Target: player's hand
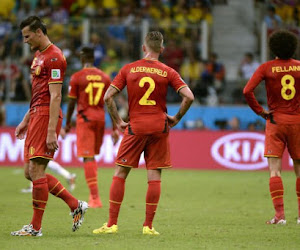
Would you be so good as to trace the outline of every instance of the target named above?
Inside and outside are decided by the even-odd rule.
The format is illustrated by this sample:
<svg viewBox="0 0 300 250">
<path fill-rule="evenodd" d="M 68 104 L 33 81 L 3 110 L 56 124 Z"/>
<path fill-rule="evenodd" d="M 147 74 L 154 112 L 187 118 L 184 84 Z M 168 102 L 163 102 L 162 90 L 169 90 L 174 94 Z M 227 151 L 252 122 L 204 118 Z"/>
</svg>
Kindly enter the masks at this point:
<svg viewBox="0 0 300 250">
<path fill-rule="evenodd" d="M 177 116 L 171 116 L 167 114 L 166 114 L 168 121 L 169 127 L 171 127 L 171 128 L 178 124 L 179 120 L 175 117 Z"/>
<path fill-rule="evenodd" d="M 48 131 L 47 135 L 46 144 L 48 149 L 52 151 L 55 151 L 59 148 L 57 139 L 56 132 L 54 131 Z"/>
<path fill-rule="evenodd" d="M 113 145 L 116 145 L 117 141 L 118 143 L 119 137 L 119 133 L 118 129 L 114 129 L 112 132 L 111 136 L 112 136 Z"/>
<path fill-rule="evenodd" d="M 122 120 L 119 124 L 116 124 L 117 128 L 122 132 L 124 132 L 126 128 L 128 125 L 128 123 L 127 123 Z"/>
<path fill-rule="evenodd" d="M 16 138 L 21 140 L 25 138 L 26 133 L 28 129 L 28 124 L 22 121 L 17 127 L 15 131 L 15 134 Z"/>
<path fill-rule="evenodd" d="M 266 120 L 270 118 L 270 116 L 272 113 L 272 111 L 268 111 L 264 109 L 263 110 L 259 115 Z"/>
</svg>

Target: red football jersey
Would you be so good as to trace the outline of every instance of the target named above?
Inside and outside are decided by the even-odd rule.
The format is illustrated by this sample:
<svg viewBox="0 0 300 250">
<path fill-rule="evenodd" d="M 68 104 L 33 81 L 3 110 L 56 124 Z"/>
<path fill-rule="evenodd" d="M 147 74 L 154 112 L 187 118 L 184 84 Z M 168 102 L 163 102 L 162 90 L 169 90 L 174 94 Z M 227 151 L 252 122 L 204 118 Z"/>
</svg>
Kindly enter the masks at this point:
<svg viewBox="0 0 300 250">
<path fill-rule="evenodd" d="M 77 98 L 77 117 L 81 117 L 85 119 L 85 117 L 90 120 L 105 120 L 104 107 L 104 102 L 103 97 L 111 82 L 109 76 L 102 71 L 96 68 L 84 68 L 71 76 L 70 84 L 69 89 L 69 98 Z"/>
<path fill-rule="evenodd" d="M 167 113 L 166 102 L 167 90 L 169 85 L 177 92 L 182 88 L 187 86 L 186 84 L 180 76 L 175 70 L 156 60 L 152 60 L 142 59 L 126 65 L 123 67 L 113 81 L 111 85 L 120 91 L 126 86 L 127 86 L 129 110 L 130 127 L 132 127 L 132 132 L 136 134 L 148 134 L 160 132 L 167 130 L 166 111 Z"/>
<path fill-rule="evenodd" d="M 265 85 L 267 93 L 267 101 L 269 110 L 273 112 L 274 121 L 278 123 L 289 124 L 300 123 L 300 61 L 292 59 L 286 60 L 277 59 L 270 61 L 263 64 L 259 67 L 248 82 L 244 89 L 244 95 L 249 105 L 257 114 L 261 113 L 263 109 L 256 99 L 253 93 L 254 90 L 260 82 L 265 81 Z"/>
<path fill-rule="evenodd" d="M 57 83 L 62 84 L 66 68 L 66 61 L 61 50 L 53 44 L 51 44 L 42 51 L 37 51 L 34 58 L 31 66 L 32 86 L 32 97 L 30 105 L 31 108 L 37 106 L 50 106 L 50 99 L 49 84 Z"/>
</svg>

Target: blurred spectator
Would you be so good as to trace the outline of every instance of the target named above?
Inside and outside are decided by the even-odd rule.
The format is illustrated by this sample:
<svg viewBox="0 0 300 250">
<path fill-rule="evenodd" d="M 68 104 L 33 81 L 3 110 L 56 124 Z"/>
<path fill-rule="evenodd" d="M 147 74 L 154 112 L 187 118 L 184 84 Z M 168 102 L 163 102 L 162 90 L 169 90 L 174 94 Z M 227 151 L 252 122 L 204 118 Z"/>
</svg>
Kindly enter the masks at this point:
<svg viewBox="0 0 300 250">
<path fill-rule="evenodd" d="M 187 120 L 184 122 L 183 127 L 184 129 L 195 130 L 205 130 L 206 128 L 203 121 L 200 119 L 197 119 L 193 120 Z"/>
<path fill-rule="evenodd" d="M 282 26 L 282 20 L 279 15 L 276 14 L 276 11 L 274 6 L 273 5 L 269 5 L 267 9 L 267 12 L 264 18 L 264 20 L 266 24 L 269 31 L 275 30 L 276 29 Z"/>
<path fill-rule="evenodd" d="M 0 126 L 5 126 L 5 106 L 2 100 L 0 98 Z"/>
<path fill-rule="evenodd" d="M 231 130 L 236 131 L 240 130 L 240 121 L 238 117 L 234 117 L 230 119 L 227 124 L 228 125 L 228 129 Z"/>
<path fill-rule="evenodd" d="M 52 10 L 51 1 L 45 0 L 38 0 L 35 11 L 36 15 L 40 17 L 41 18 L 50 17 L 52 12 Z"/>
<path fill-rule="evenodd" d="M 253 54 L 250 52 L 244 53 L 244 57 L 239 66 L 238 72 L 240 79 L 238 86 L 233 90 L 232 94 L 233 102 L 237 104 L 244 103 L 243 89 L 245 85 L 252 76 L 255 71 L 259 66 L 260 64 L 255 60 Z"/>
<path fill-rule="evenodd" d="M 1 0 L 0 3 L 0 17 L 1 17 L 7 20 L 13 19 L 12 11 L 15 6 L 15 0 Z"/>
<path fill-rule="evenodd" d="M 212 53 L 210 56 L 209 60 L 206 64 L 204 72 L 202 74 L 202 81 L 206 83 L 207 85 L 211 86 L 215 89 L 218 94 L 224 89 L 225 85 L 225 69 L 224 65 L 220 62 L 218 60 L 218 56 L 216 53 Z"/>
<path fill-rule="evenodd" d="M 264 131 L 265 129 L 265 123 L 261 120 L 257 120 L 254 122 L 250 122 L 247 127 L 247 130 L 250 131 L 254 132 L 255 131 Z"/>
<path fill-rule="evenodd" d="M 169 40 L 165 49 L 164 50 L 162 55 L 164 60 L 165 64 L 172 68 L 178 72 L 179 72 L 181 64 L 183 63 L 184 56 L 184 52 L 183 51 L 178 45 L 175 40 Z"/>
<path fill-rule="evenodd" d="M 107 55 L 102 62 L 100 67 L 105 73 L 109 75 L 111 79 L 114 79 L 121 67 L 121 63 L 119 58 L 118 58 L 116 53 L 114 50 L 110 49 L 107 51 Z"/>
<path fill-rule="evenodd" d="M 9 99 L 14 99 L 16 95 L 16 90 L 17 82 L 21 75 L 21 72 L 18 67 L 16 63 L 11 61 L 10 59 L 7 59 L 3 61 L 0 61 L 0 77 L 1 81 L 0 90 L 0 98 L 4 96 L 5 92 L 10 94 L 9 95 Z M 6 82 L 9 81 L 10 85 L 9 84 L 10 88 L 7 92 L 6 87 Z"/>
<path fill-rule="evenodd" d="M 95 67 L 99 67 L 103 59 L 106 55 L 106 51 L 104 46 L 102 45 L 100 37 L 97 33 L 92 33 L 91 36 L 91 44 L 94 49 L 94 59 L 95 57 L 94 65 Z"/>
</svg>

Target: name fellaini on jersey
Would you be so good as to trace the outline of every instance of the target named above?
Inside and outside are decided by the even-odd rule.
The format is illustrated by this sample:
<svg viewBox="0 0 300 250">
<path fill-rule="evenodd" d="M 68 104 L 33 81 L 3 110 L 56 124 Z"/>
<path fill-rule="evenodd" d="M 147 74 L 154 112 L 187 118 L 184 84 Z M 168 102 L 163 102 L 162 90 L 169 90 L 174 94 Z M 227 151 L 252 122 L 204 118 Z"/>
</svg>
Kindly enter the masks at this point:
<svg viewBox="0 0 300 250">
<path fill-rule="evenodd" d="M 151 67 L 137 66 L 139 67 L 133 67 L 130 69 L 130 73 L 143 73 L 143 72 L 145 73 L 156 74 L 163 77 L 167 77 L 168 74 L 167 71 L 163 71 L 163 70 Z"/>
<path fill-rule="evenodd" d="M 275 73 L 291 72 L 291 71 L 293 72 L 300 71 L 300 66 L 274 66 L 276 67 L 272 67 L 272 73 L 273 73 L 277 72 Z"/>
</svg>

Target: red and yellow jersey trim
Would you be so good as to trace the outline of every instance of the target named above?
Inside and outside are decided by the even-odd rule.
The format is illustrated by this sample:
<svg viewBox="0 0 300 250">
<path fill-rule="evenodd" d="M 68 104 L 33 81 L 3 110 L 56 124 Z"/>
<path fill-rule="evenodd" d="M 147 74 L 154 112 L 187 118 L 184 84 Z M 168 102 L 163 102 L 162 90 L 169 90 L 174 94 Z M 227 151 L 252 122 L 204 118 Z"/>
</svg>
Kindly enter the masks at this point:
<svg viewBox="0 0 300 250">
<path fill-rule="evenodd" d="M 280 157 L 276 155 L 266 155 L 265 153 L 264 157 L 278 158 Z"/>
<path fill-rule="evenodd" d="M 92 158 L 96 155 L 77 155 L 77 157 L 90 158 Z"/>
<path fill-rule="evenodd" d="M 157 169 L 163 169 L 172 168 L 172 165 L 168 165 L 170 166 L 157 167 Z"/>
<path fill-rule="evenodd" d="M 31 160 L 31 159 L 40 158 L 51 160 L 53 159 L 53 157 L 49 157 L 39 156 L 36 156 L 28 158 Z"/>
<path fill-rule="evenodd" d="M 177 89 L 177 93 L 183 88 L 187 87 L 187 85 L 184 85 L 182 86 Z"/>
<path fill-rule="evenodd" d="M 46 51 L 53 43 L 50 43 L 47 47 L 40 51 L 41 53 Z"/>
<path fill-rule="evenodd" d="M 125 167 L 133 168 L 133 166 L 121 164 L 116 162 L 115 164 L 120 166 Z"/>
<path fill-rule="evenodd" d="M 68 98 L 75 99 L 77 99 L 77 96 L 74 96 L 68 95 Z"/>
<path fill-rule="evenodd" d="M 62 84 L 64 82 L 62 81 L 52 81 L 54 82 L 50 81 L 52 82 L 48 82 L 48 84 Z"/>
<path fill-rule="evenodd" d="M 115 85 L 111 84 L 110 86 L 111 86 L 120 92 L 121 90 L 117 87 Z"/>
</svg>

